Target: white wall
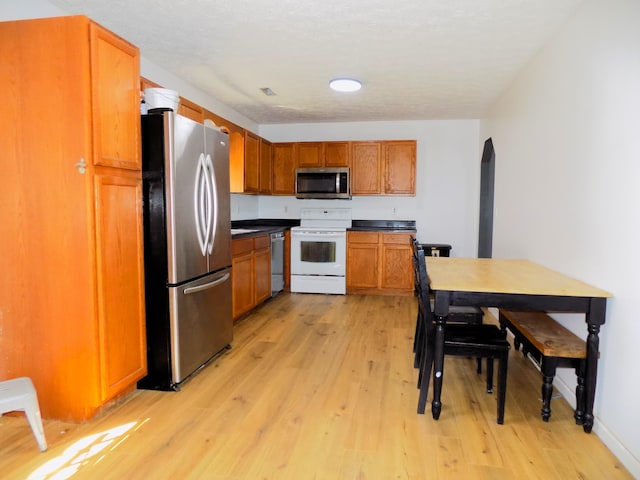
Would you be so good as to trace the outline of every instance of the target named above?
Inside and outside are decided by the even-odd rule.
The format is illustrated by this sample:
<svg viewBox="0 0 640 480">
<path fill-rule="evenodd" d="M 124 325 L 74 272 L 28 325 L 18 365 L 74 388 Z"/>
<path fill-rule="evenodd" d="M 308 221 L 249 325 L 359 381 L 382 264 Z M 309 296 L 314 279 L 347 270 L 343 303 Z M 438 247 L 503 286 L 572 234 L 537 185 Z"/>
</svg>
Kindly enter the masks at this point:
<svg viewBox="0 0 640 480">
<path fill-rule="evenodd" d="M 445 243 L 453 245 L 452 256 L 475 256 L 477 251 L 479 180 L 481 150 L 478 143 L 479 122 L 475 120 L 448 120 L 442 121 L 370 122 L 270 125 L 262 125 L 259 134 L 272 142 L 297 141 L 373 140 L 394 140 L 417 139 L 416 197 L 354 197 L 350 201 L 330 200 L 298 200 L 293 197 L 259 196 L 259 215 L 263 218 L 299 218 L 299 208 L 314 206 L 351 207 L 353 219 L 379 219 L 383 220 L 406 219 L 416 220 L 419 240 L 425 243 Z M 243 213 L 234 211 L 232 206 L 232 216 Z"/>
<path fill-rule="evenodd" d="M 17 20 L 31 18 L 42 18 L 65 15 L 65 12 L 59 8 L 51 4 L 46 0 L 0 0 L 0 21 Z"/>
<path fill-rule="evenodd" d="M 640 412 L 636 406 L 640 391 L 636 370 L 640 323 L 638 319 L 638 289 L 640 285 L 640 188 L 640 5 L 637 0 L 588 0 L 562 30 L 537 56 L 496 104 L 488 117 L 481 122 L 481 138 L 492 137 L 496 153 L 496 182 L 494 222 L 494 256 L 528 258 L 612 292 L 614 296 L 608 303 L 607 323 L 602 327 L 594 430 L 635 476 L 640 478 Z M 564 370 L 558 384 L 565 397 L 572 398 L 575 381 L 571 371 Z M 571 317 L 558 317 L 570 328 L 584 338 L 587 334 L 584 322 Z"/>
</svg>

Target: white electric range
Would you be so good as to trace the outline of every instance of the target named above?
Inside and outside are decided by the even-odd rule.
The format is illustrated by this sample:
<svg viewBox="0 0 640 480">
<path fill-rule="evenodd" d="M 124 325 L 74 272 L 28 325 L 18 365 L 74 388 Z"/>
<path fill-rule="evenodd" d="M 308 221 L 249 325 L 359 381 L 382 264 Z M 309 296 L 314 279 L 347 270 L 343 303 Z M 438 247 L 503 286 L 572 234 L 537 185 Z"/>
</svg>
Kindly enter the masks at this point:
<svg viewBox="0 0 640 480">
<path fill-rule="evenodd" d="M 300 226 L 291 228 L 291 291 L 307 293 L 346 294 L 346 230 L 352 226 L 351 209 L 345 208 L 308 208 L 301 210 L 301 219 Z"/>
</svg>

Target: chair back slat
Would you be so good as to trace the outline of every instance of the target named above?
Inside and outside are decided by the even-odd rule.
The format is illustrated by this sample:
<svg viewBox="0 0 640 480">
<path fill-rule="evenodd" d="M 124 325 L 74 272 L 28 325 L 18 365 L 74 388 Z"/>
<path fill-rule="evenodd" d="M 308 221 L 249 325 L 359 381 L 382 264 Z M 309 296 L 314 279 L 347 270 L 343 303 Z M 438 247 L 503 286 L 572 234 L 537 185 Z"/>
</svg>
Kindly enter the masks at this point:
<svg viewBox="0 0 640 480">
<path fill-rule="evenodd" d="M 430 292 L 427 274 L 426 264 L 424 250 L 415 238 L 412 241 L 415 279 L 419 305 L 419 310 L 422 317 L 427 336 L 432 335 L 434 330 L 433 315 L 430 299 Z"/>
</svg>

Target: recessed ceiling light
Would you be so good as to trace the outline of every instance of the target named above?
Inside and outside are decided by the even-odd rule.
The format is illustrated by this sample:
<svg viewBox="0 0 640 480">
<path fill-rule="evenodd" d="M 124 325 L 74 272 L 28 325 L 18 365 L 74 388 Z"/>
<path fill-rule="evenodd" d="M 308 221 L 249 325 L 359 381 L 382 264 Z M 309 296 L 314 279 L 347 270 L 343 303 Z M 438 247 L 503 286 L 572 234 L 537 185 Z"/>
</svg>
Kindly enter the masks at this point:
<svg viewBox="0 0 640 480">
<path fill-rule="evenodd" d="M 362 84 L 359 80 L 348 78 L 337 78 L 330 81 L 329 84 L 330 88 L 336 91 L 341 92 L 353 92 L 357 91 L 361 88 Z"/>
</svg>

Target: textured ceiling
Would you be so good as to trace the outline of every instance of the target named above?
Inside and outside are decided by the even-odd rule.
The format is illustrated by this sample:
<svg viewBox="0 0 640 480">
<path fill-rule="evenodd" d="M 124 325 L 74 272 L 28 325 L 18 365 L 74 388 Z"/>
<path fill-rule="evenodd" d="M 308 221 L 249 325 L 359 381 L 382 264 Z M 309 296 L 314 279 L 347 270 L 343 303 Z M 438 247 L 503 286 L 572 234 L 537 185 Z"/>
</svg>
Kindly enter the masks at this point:
<svg viewBox="0 0 640 480">
<path fill-rule="evenodd" d="M 70 14 L 85 14 L 138 46 L 146 59 L 170 71 L 258 124 L 385 120 L 480 118 L 485 110 L 510 84 L 518 72 L 576 9 L 580 0 L 360 0 L 49 0 Z M 359 78 L 364 87 L 357 93 L 339 94 L 328 89 L 329 79 L 343 76 Z M 261 89 L 270 87 L 277 95 L 268 98 Z"/>
</svg>

